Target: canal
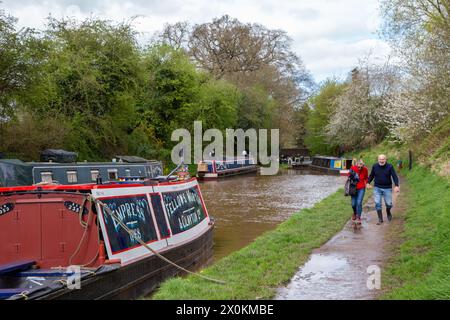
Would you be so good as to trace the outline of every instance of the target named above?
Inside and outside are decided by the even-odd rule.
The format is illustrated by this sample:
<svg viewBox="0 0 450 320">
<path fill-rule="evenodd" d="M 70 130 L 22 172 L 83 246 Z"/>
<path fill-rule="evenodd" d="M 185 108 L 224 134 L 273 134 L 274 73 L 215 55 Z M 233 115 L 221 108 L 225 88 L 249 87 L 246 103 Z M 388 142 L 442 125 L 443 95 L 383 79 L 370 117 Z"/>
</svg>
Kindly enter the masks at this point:
<svg viewBox="0 0 450 320">
<path fill-rule="evenodd" d="M 206 181 L 201 183 L 201 190 L 209 213 L 216 221 L 214 240 L 214 262 L 247 245 L 264 232 L 273 229 L 280 223 L 301 209 L 311 207 L 316 203 L 334 192 L 344 183 L 341 176 L 320 175 L 289 169 L 282 169 L 279 174 L 274 176 L 244 175 L 220 179 L 216 181 Z"/>
</svg>

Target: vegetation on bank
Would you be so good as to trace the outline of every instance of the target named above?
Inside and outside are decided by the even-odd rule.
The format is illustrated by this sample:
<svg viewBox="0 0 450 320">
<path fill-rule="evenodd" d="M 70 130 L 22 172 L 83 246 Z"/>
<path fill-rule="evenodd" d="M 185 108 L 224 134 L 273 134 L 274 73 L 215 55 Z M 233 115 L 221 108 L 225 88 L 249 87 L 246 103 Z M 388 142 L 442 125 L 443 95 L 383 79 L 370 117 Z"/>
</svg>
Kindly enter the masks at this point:
<svg viewBox="0 0 450 320">
<path fill-rule="evenodd" d="M 296 107 L 305 99 L 312 81 L 301 60 L 291 49 L 291 40 L 284 31 L 268 29 L 261 25 L 241 22 L 226 15 L 209 22 L 193 25 L 182 34 L 187 37 L 185 45 L 174 43 L 173 33 L 177 33 L 176 26 L 166 26 L 165 30 L 146 43 L 139 43 L 137 33 L 130 23 L 118 23 L 94 18 L 78 21 L 70 18 L 58 20 L 49 17 L 47 25 L 42 31 L 16 27 L 18 21 L 0 8 L 0 137 L 0 156 L 38 161 L 40 151 L 47 148 L 61 148 L 77 152 L 80 160 L 109 160 L 117 154 L 128 154 L 169 161 L 171 148 L 179 141 L 170 141 L 173 129 L 185 128 L 193 132 L 193 121 L 202 121 L 203 130 L 215 128 L 223 131 L 227 128 L 280 128 L 280 138 L 284 146 L 293 140 L 291 119 Z M 230 41 L 229 34 L 239 40 Z"/>
<path fill-rule="evenodd" d="M 450 185 L 446 179 L 430 172 L 430 170 L 421 166 L 416 166 L 410 171 L 405 170 L 402 176 L 408 180 L 408 191 L 406 195 L 407 210 L 403 227 L 403 231 L 400 236 L 402 241 L 389 263 L 383 270 L 382 277 L 383 299 L 450 299 Z"/>
<path fill-rule="evenodd" d="M 318 247 L 324 243 L 343 227 L 350 216 L 351 212 L 348 198 L 343 196 L 343 191 L 341 189 L 309 209 L 304 209 L 293 215 L 274 230 L 263 234 L 248 246 L 218 261 L 200 272 L 205 275 L 225 281 L 224 285 L 213 283 L 191 275 L 183 278 L 179 277 L 167 280 L 155 294 L 152 299 L 268 299 L 273 298 L 278 287 L 288 282 L 298 269 L 298 267 L 306 262 L 313 249 Z"/>
</svg>

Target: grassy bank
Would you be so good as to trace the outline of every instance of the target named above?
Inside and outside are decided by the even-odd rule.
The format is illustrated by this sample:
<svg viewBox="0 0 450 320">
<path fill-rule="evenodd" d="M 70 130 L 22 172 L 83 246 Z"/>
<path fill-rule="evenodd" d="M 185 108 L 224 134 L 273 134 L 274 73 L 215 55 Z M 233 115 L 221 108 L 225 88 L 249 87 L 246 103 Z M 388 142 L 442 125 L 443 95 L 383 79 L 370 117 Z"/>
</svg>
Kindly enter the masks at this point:
<svg viewBox="0 0 450 320">
<path fill-rule="evenodd" d="M 408 182 L 408 191 L 406 195 L 407 209 L 401 237 L 403 241 L 396 249 L 396 253 L 386 267 L 383 273 L 382 282 L 384 293 L 380 298 L 385 299 L 450 299 L 450 187 L 446 179 L 431 173 L 429 169 L 417 165 L 413 170 L 404 172 L 404 176 Z"/>
<path fill-rule="evenodd" d="M 274 296 L 278 287 L 283 284 L 288 282 L 302 264 L 306 262 L 312 250 L 318 247 L 329 239 L 342 228 L 350 216 L 351 210 L 348 197 L 344 197 L 342 189 L 309 209 L 305 209 L 295 214 L 272 231 L 266 233 L 259 237 L 250 245 L 220 260 L 213 265 L 203 270 L 202 274 L 226 281 L 225 285 L 216 284 L 193 276 L 182 278 L 174 278 L 166 281 L 156 293 L 153 299 L 268 299 Z"/>
</svg>

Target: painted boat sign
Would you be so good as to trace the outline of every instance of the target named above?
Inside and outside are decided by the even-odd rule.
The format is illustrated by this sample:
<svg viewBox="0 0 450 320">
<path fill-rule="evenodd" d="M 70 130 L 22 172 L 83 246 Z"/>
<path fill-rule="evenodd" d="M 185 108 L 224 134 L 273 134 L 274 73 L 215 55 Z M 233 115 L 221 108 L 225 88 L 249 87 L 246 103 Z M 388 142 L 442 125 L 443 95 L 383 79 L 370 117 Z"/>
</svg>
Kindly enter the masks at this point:
<svg viewBox="0 0 450 320">
<path fill-rule="evenodd" d="M 158 240 L 156 230 L 151 215 L 149 204 L 146 195 L 133 195 L 117 197 L 106 198 L 102 200 L 109 208 L 132 232 L 132 235 L 125 231 L 119 224 L 119 222 L 103 210 L 103 217 L 108 235 L 110 235 L 109 240 L 111 248 L 113 254 L 133 247 L 139 244 L 139 239 L 146 243 Z"/>
<path fill-rule="evenodd" d="M 163 200 L 173 234 L 177 234 L 190 229 L 195 226 L 200 222 L 206 218 L 206 214 L 203 208 L 198 189 L 195 187 L 184 190 L 175 192 L 166 192 L 162 193 Z"/>
<path fill-rule="evenodd" d="M 154 250 L 160 250 L 172 245 L 176 245 L 194 238 L 207 231 L 209 219 L 197 181 L 193 180 L 181 183 L 172 183 L 155 186 L 129 187 L 105 189 L 92 189 L 92 195 L 97 199 L 106 204 L 117 217 L 132 230 L 132 235 L 125 231 L 116 220 L 111 217 L 107 211 L 97 207 L 99 213 L 99 219 L 109 259 L 120 259 L 123 265 L 139 260 L 151 254 L 148 249 L 140 244 L 139 238 Z"/>
</svg>

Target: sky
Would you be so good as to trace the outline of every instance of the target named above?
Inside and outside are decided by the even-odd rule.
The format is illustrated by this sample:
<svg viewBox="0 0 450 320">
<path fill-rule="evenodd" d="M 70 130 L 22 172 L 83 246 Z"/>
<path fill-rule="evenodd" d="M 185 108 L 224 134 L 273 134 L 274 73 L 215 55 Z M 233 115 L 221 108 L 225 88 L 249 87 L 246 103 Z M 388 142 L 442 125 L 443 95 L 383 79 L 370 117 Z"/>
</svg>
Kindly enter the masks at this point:
<svg viewBox="0 0 450 320">
<path fill-rule="evenodd" d="M 50 14 L 53 18 L 71 17 L 81 20 L 92 17 L 120 22 L 127 21 L 134 17 L 132 24 L 140 34 L 139 39 L 144 45 L 156 31 L 161 30 L 166 23 L 173 23 L 186 20 L 191 24 L 210 22 L 214 18 L 227 14 L 245 23 L 259 23 L 270 29 L 282 29 L 293 39 L 292 48 L 302 59 L 306 68 L 318 83 L 330 77 L 345 78 L 351 69 L 358 65 L 358 60 L 370 54 L 372 61 L 382 63 L 390 53 L 389 45 L 379 37 L 377 31 L 381 22 L 378 7 L 378 0 L 224 0 L 61 0 L 0 0 L 0 9 L 19 19 L 17 26 L 45 29 L 46 19 Z"/>
</svg>

